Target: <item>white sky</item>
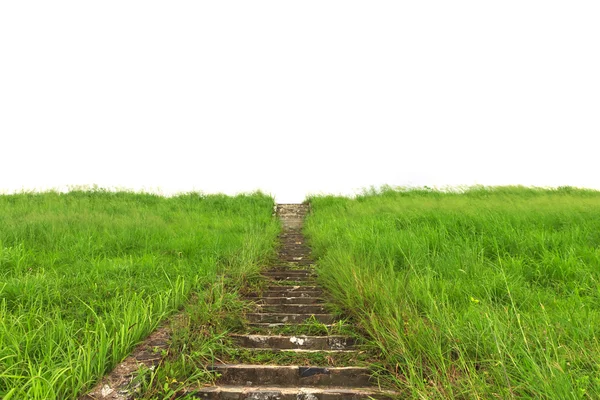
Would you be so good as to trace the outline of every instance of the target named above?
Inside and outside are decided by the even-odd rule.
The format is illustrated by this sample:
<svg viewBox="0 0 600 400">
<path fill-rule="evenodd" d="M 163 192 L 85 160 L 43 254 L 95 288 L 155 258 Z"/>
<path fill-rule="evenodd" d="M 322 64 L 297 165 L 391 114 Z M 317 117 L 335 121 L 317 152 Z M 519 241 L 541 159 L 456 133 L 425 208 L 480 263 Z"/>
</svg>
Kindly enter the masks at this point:
<svg viewBox="0 0 600 400">
<path fill-rule="evenodd" d="M 482 184 L 570 185 L 600 188 L 598 140 L 600 128 L 600 1 L 285 1 L 0 1 L 0 190 L 59 188 L 84 184 L 171 192 L 194 190 L 231 193 L 260 189 L 275 196 L 279 202 L 301 202 L 307 193 L 351 193 L 358 188 L 384 184 L 436 186 Z"/>
</svg>

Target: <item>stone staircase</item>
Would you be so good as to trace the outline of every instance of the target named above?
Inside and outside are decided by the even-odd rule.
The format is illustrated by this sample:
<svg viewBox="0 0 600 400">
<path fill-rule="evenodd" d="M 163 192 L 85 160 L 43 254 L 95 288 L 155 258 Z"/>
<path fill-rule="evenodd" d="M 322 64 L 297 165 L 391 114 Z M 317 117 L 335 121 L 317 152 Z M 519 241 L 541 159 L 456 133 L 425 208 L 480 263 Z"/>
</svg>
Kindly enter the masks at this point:
<svg viewBox="0 0 600 400">
<path fill-rule="evenodd" d="M 292 204 L 282 204 L 277 206 L 277 213 L 283 224 L 278 264 L 263 274 L 268 284 L 263 292 L 252 298 L 256 306 L 254 312 L 247 314 L 248 330 L 254 333 L 230 335 L 232 340 L 240 349 L 256 352 L 265 352 L 313 355 L 317 353 L 332 356 L 357 352 L 353 337 L 338 335 L 314 336 L 301 334 L 303 324 L 317 322 L 331 326 L 339 319 L 328 311 L 323 298 L 323 290 L 316 284 L 314 271 L 311 267 L 310 252 L 301 231 L 304 219 L 308 211 L 308 205 Z M 368 368 L 353 366 L 330 367 L 325 365 L 216 364 L 210 368 L 220 374 L 215 386 L 203 388 L 192 396 L 197 398 L 227 400 L 299 400 L 388 399 L 395 398 L 394 393 L 381 390 L 375 385 Z M 285 334 L 272 334 L 279 328 L 286 328 Z M 293 334 L 296 329 L 298 334 Z"/>
</svg>

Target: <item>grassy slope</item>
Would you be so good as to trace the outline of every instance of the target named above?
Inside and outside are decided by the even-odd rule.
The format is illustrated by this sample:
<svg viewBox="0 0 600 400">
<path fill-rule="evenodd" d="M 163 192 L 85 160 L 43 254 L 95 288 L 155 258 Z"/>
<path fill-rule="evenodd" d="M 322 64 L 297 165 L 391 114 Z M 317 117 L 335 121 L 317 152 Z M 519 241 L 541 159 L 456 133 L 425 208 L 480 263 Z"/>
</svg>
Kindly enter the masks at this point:
<svg viewBox="0 0 600 400">
<path fill-rule="evenodd" d="M 257 272 L 259 262 L 271 254 L 280 226 L 272 216 L 273 199 L 259 193 L 234 197 L 190 194 L 172 198 L 143 194 L 97 190 L 90 192 L 27 194 L 0 196 L 0 398 L 60 399 L 73 398 L 124 357 L 136 342 L 152 331 L 165 316 L 182 306 L 193 292 L 201 292 L 210 288 L 218 272 L 225 267 L 237 281 Z"/>
<path fill-rule="evenodd" d="M 519 397 L 559 398 L 600 398 L 600 207 L 600 192 L 570 189 L 549 190 L 505 187 L 501 188 L 473 188 L 462 194 L 418 190 L 370 192 L 355 199 L 328 196 L 311 198 L 312 212 L 308 220 L 306 230 L 319 261 L 321 279 L 337 300 L 357 321 L 381 352 L 389 369 L 397 372 L 395 384 L 416 398 L 496 398 Z"/>
</svg>

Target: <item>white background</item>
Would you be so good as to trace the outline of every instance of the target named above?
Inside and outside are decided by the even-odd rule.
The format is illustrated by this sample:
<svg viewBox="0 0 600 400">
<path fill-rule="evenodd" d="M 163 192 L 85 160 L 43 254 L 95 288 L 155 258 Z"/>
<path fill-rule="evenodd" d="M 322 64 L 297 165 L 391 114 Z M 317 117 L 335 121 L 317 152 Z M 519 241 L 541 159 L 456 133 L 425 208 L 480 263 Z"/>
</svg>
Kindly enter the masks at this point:
<svg viewBox="0 0 600 400">
<path fill-rule="evenodd" d="M 568 185 L 600 188 L 597 138 L 600 133 L 600 15 L 598 1 L 295 1 L 54 1 L 5 1 L 0 3 L 0 191 L 54 188 L 63 189 L 70 185 L 93 185 L 174 192 L 192 190 L 232 193 L 260 189 L 275 196 L 279 202 L 301 202 L 307 193 L 350 193 L 362 187 L 385 184 L 437 186 L 483 184 Z"/>
</svg>

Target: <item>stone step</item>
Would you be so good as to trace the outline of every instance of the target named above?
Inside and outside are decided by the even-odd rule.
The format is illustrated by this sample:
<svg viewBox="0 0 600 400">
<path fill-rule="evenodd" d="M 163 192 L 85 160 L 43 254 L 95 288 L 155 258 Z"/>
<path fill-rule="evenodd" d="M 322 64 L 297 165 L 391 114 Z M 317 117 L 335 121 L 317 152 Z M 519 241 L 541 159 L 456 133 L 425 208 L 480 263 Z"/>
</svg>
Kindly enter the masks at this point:
<svg viewBox="0 0 600 400">
<path fill-rule="evenodd" d="M 281 313 L 304 314 L 323 314 L 328 312 L 323 304 L 271 304 L 263 305 L 257 304 L 256 306 L 257 310 L 255 311 L 262 313 Z"/>
<path fill-rule="evenodd" d="M 302 253 L 290 250 L 289 252 L 280 252 L 278 255 L 278 259 L 297 261 L 300 261 L 308 259 L 308 254 L 304 253 Z"/>
<path fill-rule="evenodd" d="M 324 293 L 319 291 L 313 290 L 306 290 L 308 291 L 296 292 L 263 292 L 263 297 L 256 297 L 257 299 L 266 298 L 282 297 L 291 298 L 295 297 L 310 298 L 319 298 Z"/>
<path fill-rule="evenodd" d="M 289 292 L 281 291 L 267 291 L 263 292 L 262 297 L 254 297 L 258 299 L 265 298 L 278 298 L 282 297 L 291 298 L 297 297 L 304 298 L 320 298 L 321 295 L 323 295 L 323 292 L 318 290 L 309 290 L 305 291 L 287 291 Z"/>
<path fill-rule="evenodd" d="M 318 286 L 310 285 L 270 285 L 266 287 L 266 291 L 273 292 L 281 292 L 292 293 L 298 291 L 298 292 L 307 291 L 318 291 L 322 293 L 322 289 Z"/>
<path fill-rule="evenodd" d="M 279 249 L 284 249 L 288 247 L 288 246 L 301 247 L 308 249 L 310 252 L 310 248 L 307 244 L 302 236 L 302 235 L 295 234 L 293 235 L 289 235 L 284 237 L 280 236 L 279 238 L 280 242 Z"/>
<path fill-rule="evenodd" d="M 271 267 L 266 271 L 271 272 L 281 272 L 288 271 L 292 272 L 299 271 L 309 271 L 307 272 L 314 274 L 316 269 L 312 268 L 306 269 L 306 268 L 298 266 L 299 267 L 291 267 L 288 265 L 278 265 L 276 266 Z"/>
<path fill-rule="evenodd" d="M 293 279 L 287 280 L 268 280 L 267 283 L 271 285 L 280 287 L 282 288 L 298 286 L 299 287 L 313 287 L 317 283 L 313 278 L 309 279 L 304 279 L 302 280 Z"/>
<path fill-rule="evenodd" d="M 375 388 L 353 388 L 339 387 L 309 388 L 272 386 L 268 387 L 226 386 L 213 386 L 200 389 L 199 391 L 190 391 L 193 397 L 212 400 L 361 400 L 365 399 L 384 400 L 388 400 L 392 399 L 391 392 L 380 391 Z"/>
<path fill-rule="evenodd" d="M 310 260 L 295 260 L 286 259 L 282 260 L 277 260 L 280 262 L 285 264 L 290 268 L 292 269 L 297 268 L 314 268 L 315 264 L 314 261 Z"/>
<path fill-rule="evenodd" d="M 271 304 L 320 304 L 324 302 L 323 298 L 317 297 L 262 297 L 255 300 L 255 304 L 266 304 L 264 305 Z"/>
<path fill-rule="evenodd" d="M 276 328 L 284 328 L 295 327 L 303 324 L 295 323 L 278 323 L 258 322 L 251 322 L 246 324 L 247 326 L 257 328 L 263 329 Z M 327 328 L 331 328 L 335 325 L 333 324 L 323 324 L 321 325 Z"/>
<path fill-rule="evenodd" d="M 311 253 L 310 249 L 303 245 L 285 245 L 283 249 L 278 253 L 278 257 L 301 257 L 306 258 L 310 257 Z"/>
<path fill-rule="evenodd" d="M 261 293 L 250 293 L 245 295 L 246 298 L 255 300 L 263 298 L 300 297 L 314 297 L 319 298 L 323 295 L 323 291 L 319 289 L 310 289 L 305 290 L 297 289 L 288 289 L 266 290 Z"/>
<path fill-rule="evenodd" d="M 292 281 L 301 282 L 314 281 L 316 275 L 301 275 L 289 274 L 285 272 L 280 273 L 263 273 L 262 275 L 266 278 L 271 280 L 284 281 Z"/>
<path fill-rule="evenodd" d="M 296 324 L 301 322 L 305 322 L 313 317 L 318 322 L 326 324 L 331 324 L 336 320 L 335 316 L 331 314 L 301 314 L 279 313 L 250 313 L 245 315 L 250 323 L 279 323 Z"/>
<path fill-rule="evenodd" d="M 261 353 L 286 353 L 289 355 L 305 355 L 310 353 L 315 354 L 323 355 L 327 355 L 332 362 L 334 362 L 334 359 L 330 357 L 342 354 L 346 355 L 349 354 L 358 355 L 360 352 L 357 350 L 323 350 L 301 349 L 285 349 L 263 348 L 248 348 L 243 350 L 252 352 Z"/>
<path fill-rule="evenodd" d="M 283 287 L 276 289 L 268 289 L 262 293 L 262 297 L 308 297 L 308 295 L 313 295 L 310 297 L 319 297 L 323 294 L 323 290 L 309 286 L 304 287 L 306 288 L 300 287 L 295 288 L 290 285 L 288 290 Z"/>
<path fill-rule="evenodd" d="M 279 238 L 284 239 L 293 238 L 297 238 L 300 240 L 305 240 L 305 236 L 301 233 L 303 232 L 293 231 L 283 231 L 283 232 L 279 234 Z"/>
<path fill-rule="evenodd" d="M 308 267 L 313 265 L 315 261 L 307 259 L 290 257 L 285 257 L 287 258 L 278 258 L 278 261 L 289 264 L 293 266 L 297 266 Z"/>
<path fill-rule="evenodd" d="M 211 365 L 210 370 L 220 373 L 217 384 L 256 386 L 270 385 L 297 386 L 327 386 L 350 387 L 362 387 L 371 385 L 370 371 L 366 368 L 358 367 L 336 367 L 290 366 L 236 364 Z"/>
<path fill-rule="evenodd" d="M 286 274 L 289 276 L 313 276 L 315 275 L 314 270 L 300 269 L 287 269 L 279 268 L 277 269 L 269 269 L 268 271 L 264 271 L 261 275 L 270 276 L 277 276 L 282 274 Z"/>
<path fill-rule="evenodd" d="M 330 336 L 308 336 L 304 335 L 292 336 L 256 335 L 249 335 L 233 334 L 229 336 L 240 346 L 246 348 L 263 348 L 286 349 L 328 350 L 352 350 L 355 340 L 350 337 L 334 335 Z"/>
<path fill-rule="evenodd" d="M 279 249 L 285 252 L 288 252 L 293 249 L 294 250 L 301 250 L 307 254 L 310 254 L 311 251 L 309 247 L 305 244 L 297 239 L 291 238 L 293 239 L 288 239 L 284 241 L 283 242 Z"/>
</svg>

